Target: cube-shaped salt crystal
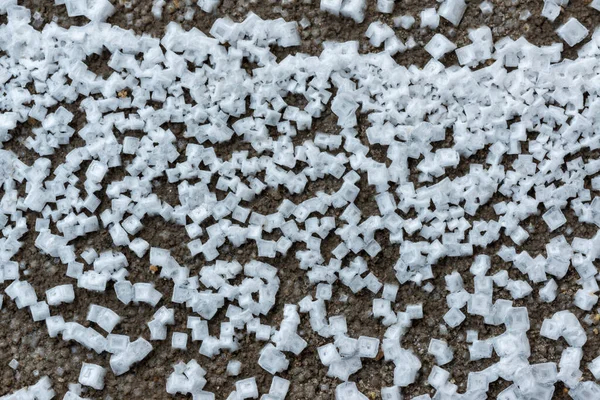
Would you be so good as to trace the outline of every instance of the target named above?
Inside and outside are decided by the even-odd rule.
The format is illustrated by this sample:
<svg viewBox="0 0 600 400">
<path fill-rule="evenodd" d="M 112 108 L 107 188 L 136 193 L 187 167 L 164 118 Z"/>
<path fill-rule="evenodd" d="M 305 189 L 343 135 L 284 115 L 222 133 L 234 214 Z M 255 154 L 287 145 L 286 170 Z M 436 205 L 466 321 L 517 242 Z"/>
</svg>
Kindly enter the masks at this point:
<svg viewBox="0 0 600 400">
<path fill-rule="evenodd" d="M 114 354 L 122 352 L 126 350 L 129 344 L 130 340 L 129 336 L 125 335 L 113 334 L 109 334 L 107 337 L 107 351 Z"/>
<path fill-rule="evenodd" d="M 480 3 L 479 7 L 481 11 L 482 14 L 487 15 L 491 14 L 493 11 L 493 4 L 489 1 L 486 0 L 481 3 Z"/>
<path fill-rule="evenodd" d="M 335 15 L 339 15 L 340 10 L 342 6 L 342 0 L 321 0 L 320 4 L 320 8 L 321 10 Z"/>
<path fill-rule="evenodd" d="M 144 302 L 156 307 L 156 305 L 162 296 L 162 294 L 156 290 L 152 284 L 148 283 L 135 283 L 133 286 L 133 301 L 138 302 Z"/>
<path fill-rule="evenodd" d="M 474 315 L 486 316 L 490 313 L 492 304 L 492 299 L 490 295 L 486 294 L 481 294 L 477 293 L 470 296 L 468 303 L 468 307 L 467 310 L 469 314 Z"/>
<path fill-rule="evenodd" d="M 570 47 L 574 46 L 583 40 L 589 33 L 588 29 L 583 25 L 575 18 L 572 17 L 564 24 L 557 29 L 556 32 Z"/>
<path fill-rule="evenodd" d="M 470 392 L 487 392 L 489 386 L 489 382 L 487 376 L 484 372 L 470 372 L 468 375 L 467 390 Z"/>
<path fill-rule="evenodd" d="M 358 23 L 362 23 L 364 20 L 364 12 L 366 0 L 345 0 L 340 10 L 340 14 L 346 17 L 351 18 Z"/>
<path fill-rule="evenodd" d="M 456 292 L 462 289 L 463 287 L 463 281 L 462 276 L 456 271 L 454 271 L 450 274 L 445 276 L 446 290 L 450 291 L 452 293 Z"/>
<path fill-rule="evenodd" d="M 465 320 L 466 317 L 459 308 L 451 308 L 444 316 L 443 318 L 446 323 L 449 327 L 454 328 L 458 326 Z"/>
<path fill-rule="evenodd" d="M 329 322 L 330 330 L 333 335 L 345 334 L 347 331 L 347 324 L 345 316 L 341 315 L 337 315 L 339 316 L 333 316 L 329 318 Z"/>
<path fill-rule="evenodd" d="M 73 303 L 75 296 L 73 286 L 72 284 L 67 284 L 63 285 L 59 285 L 47 290 L 46 293 L 47 303 L 53 306 L 58 305 L 62 303 Z"/>
<path fill-rule="evenodd" d="M 541 216 L 548 226 L 551 232 L 557 229 L 566 223 L 566 218 L 562 212 L 559 207 L 552 207 L 545 213 Z"/>
<path fill-rule="evenodd" d="M 148 242 L 141 238 L 136 238 L 130 242 L 128 247 L 132 251 L 140 258 L 144 256 L 150 246 Z"/>
<path fill-rule="evenodd" d="M 341 336 L 336 339 L 335 343 L 338 349 L 339 355 L 346 357 L 354 355 L 356 353 L 357 349 L 358 340 L 356 339 L 345 336 Z"/>
<path fill-rule="evenodd" d="M 544 287 L 539 290 L 539 295 L 541 300 L 548 303 L 553 302 L 557 295 L 557 290 L 558 286 L 556 282 L 552 279 L 550 279 L 546 284 Z"/>
<path fill-rule="evenodd" d="M 256 330 L 256 340 L 263 341 L 267 341 L 271 338 L 272 328 L 271 326 L 261 324 Z"/>
<path fill-rule="evenodd" d="M 315 298 L 325 300 L 330 300 L 332 295 L 332 285 L 328 284 L 321 283 L 317 285 Z"/>
<path fill-rule="evenodd" d="M 507 311 L 506 316 L 504 322 L 509 332 L 524 332 L 529 331 L 530 325 L 527 308 L 525 307 L 512 307 Z"/>
<path fill-rule="evenodd" d="M 383 287 L 382 298 L 391 301 L 395 301 L 396 299 L 399 288 L 399 286 L 395 284 L 389 284 L 385 283 Z"/>
<path fill-rule="evenodd" d="M 285 399 L 289 390 L 290 382 L 289 380 L 276 376 L 274 376 L 269 390 L 269 394 L 276 397 L 276 398 Z"/>
<path fill-rule="evenodd" d="M 227 365 L 226 371 L 229 376 L 236 376 L 240 374 L 242 364 L 240 361 L 236 360 L 231 360 Z"/>
<path fill-rule="evenodd" d="M 492 274 L 492 279 L 495 285 L 499 287 L 504 287 L 507 285 L 508 281 L 509 278 L 508 273 L 506 270 L 502 270 L 493 275 Z"/>
<path fill-rule="evenodd" d="M 104 387 L 104 378 L 106 373 L 106 369 L 98 365 L 94 364 L 83 363 L 78 380 L 80 384 L 91 387 L 97 390 L 102 390 Z"/>
<path fill-rule="evenodd" d="M 328 366 L 335 362 L 341 360 L 341 358 L 335 345 L 331 343 L 318 347 L 317 350 L 321 362 L 324 366 Z"/>
<path fill-rule="evenodd" d="M 73 261 L 68 263 L 67 269 L 66 276 L 76 279 L 78 279 L 83 273 L 84 264 L 78 262 Z"/>
<path fill-rule="evenodd" d="M 127 136 L 123 138 L 123 146 L 122 151 L 124 154 L 133 155 L 137 150 L 138 149 L 140 140 L 138 138 L 130 136 Z"/>
<path fill-rule="evenodd" d="M 447 20 L 455 26 L 458 26 L 463 16 L 467 6 L 464 0 L 445 0 L 439 8 L 438 13 L 441 17 Z"/>
<path fill-rule="evenodd" d="M 541 13 L 541 15 L 549 20 L 549 21 L 554 22 L 559 15 L 560 15 L 561 9 L 560 5 L 559 5 L 553 0 L 545 0 L 544 3 Z"/>
<path fill-rule="evenodd" d="M 597 357 L 591 361 L 588 365 L 588 368 L 592 374 L 593 374 L 596 379 L 600 379 L 600 357 Z"/>
<path fill-rule="evenodd" d="M 394 8 L 394 0 L 377 0 L 377 10 L 382 13 L 388 13 L 386 14 L 392 13 L 392 12 Z"/>
<path fill-rule="evenodd" d="M 468 343 L 472 343 L 478 339 L 478 331 L 474 330 L 467 330 L 466 335 L 466 342 Z"/>
<path fill-rule="evenodd" d="M 261 350 L 259 358 L 258 363 L 264 370 L 274 375 L 281 372 L 286 370 L 289 366 L 289 362 L 285 356 L 284 353 L 277 349 L 271 344 L 269 343 Z"/>
<path fill-rule="evenodd" d="M 45 320 L 49 336 L 51 337 L 55 337 L 65 329 L 65 324 L 64 320 L 62 316 L 58 315 L 59 316 L 53 316 L 49 317 Z"/>
<path fill-rule="evenodd" d="M 385 387 L 381 389 L 381 396 L 382 400 L 402 400 L 399 387 L 397 386 L 393 386 L 389 387 Z"/>
<path fill-rule="evenodd" d="M 579 289 L 576 293 L 574 297 L 574 304 L 578 307 L 583 310 L 590 311 L 593 307 L 598 301 L 598 296 L 588 291 L 583 289 Z"/>
<path fill-rule="evenodd" d="M 123 229 L 129 234 L 132 235 L 136 235 L 141 230 L 143 226 L 139 218 L 134 215 L 131 215 L 124 220 L 123 220 L 121 224 Z"/>
<path fill-rule="evenodd" d="M 173 332 L 172 337 L 172 348 L 177 349 L 185 350 L 187 348 L 188 334 L 180 332 Z"/>
<path fill-rule="evenodd" d="M 557 366 L 555 362 L 546 362 L 532 365 L 531 369 L 533 376 L 538 383 L 544 384 L 548 384 L 553 385 L 557 380 Z"/>
<path fill-rule="evenodd" d="M 491 357 L 493 348 L 492 343 L 488 340 L 475 340 L 469 347 L 470 360 L 473 361 Z"/>
<path fill-rule="evenodd" d="M 237 395 L 239 399 L 243 400 L 249 398 L 258 398 L 258 390 L 255 378 L 253 377 L 246 379 L 242 380 L 235 383 Z"/>
<path fill-rule="evenodd" d="M 371 44 L 375 47 L 380 47 L 386 39 L 394 36 L 394 31 L 387 25 L 379 21 L 375 21 L 370 24 L 365 33 L 365 35 L 369 40 Z"/>
<path fill-rule="evenodd" d="M 162 324 L 158 321 L 157 320 L 153 320 L 147 323 L 147 324 L 150 330 L 150 340 L 165 340 L 167 336 L 167 330 L 166 326 Z"/>
<path fill-rule="evenodd" d="M 88 264 L 92 264 L 94 261 L 98 256 L 97 252 L 93 248 L 89 248 L 87 249 L 81 253 L 81 258 Z"/>
<path fill-rule="evenodd" d="M 406 313 L 411 317 L 409 318 L 413 320 L 416 319 L 422 319 L 423 317 L 423 310 L 422 305 L 420 302 L 419 304 L 415 304 L 407 305 L 406 309 Z"/>
<path fill-rule="evenodd" d="M 37 302 L 37 303 L 30 306 L 30 310 L 34 321 L 41 321 L 46 319 L 50 317 L 50 313 L 48 305 L 45 301 L 40 301 L 42 302 Z"/>
<path fill-rule="evenodd" d="M 427 381 L 431 386 L 438 390 L 447 382 L 450 376 L 449 372 L 437 366 L 433 366 L 429 375 Z"/>
<path fill-rule="evenodd" d="M 412 27 L 415 22 L 415 18 L 413 16 L 409 15 L 404 15 L 394 18 L 394 25 L 397 27 L 401 27 L 406 30 L 408 30 Z"/>
<path fill-rule="evenodd" d="M 540 335 L 547 338 L 554 340 L 558 340 L 562 333 L 563 327 L 558 323 L 552 319 L 545 319 L 542 324 L 541 330 L 540 331 Z"/>
<path fill-rule="evenodd" d="M 374 358 L 378 355 L 380 340 L 376 338 L 364 336 L 360 336 L 358 339 L 357 348 L 357 356 L 364 358 Z"/>
<path fill-rule="evenodd" d="M 432 29 L 436 29 L 439 24 L 439 16 L 435 8 L 425 8 L 420 13 L 421 24 L 420 25 L 421 28 L 428 27 Z"/>
<path fill-rule="evenodd" d="M 448 363 L 453 360 L 453 355 L 452 351 L 448 346 L 446 342 L 436 339 L 431 339 L 428 349 L 428 353 L 434 356 L 438 365 L 444 365 Z"/>
</svg>

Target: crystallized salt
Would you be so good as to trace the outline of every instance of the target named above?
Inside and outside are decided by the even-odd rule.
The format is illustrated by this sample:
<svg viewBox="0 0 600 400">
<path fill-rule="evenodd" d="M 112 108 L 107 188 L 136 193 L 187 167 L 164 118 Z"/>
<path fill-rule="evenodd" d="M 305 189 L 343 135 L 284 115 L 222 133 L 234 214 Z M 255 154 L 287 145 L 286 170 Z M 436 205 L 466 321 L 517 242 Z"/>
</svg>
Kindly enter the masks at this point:
<svg viewBox="0 0 600 400">
<path fill-rule="evenodd" d="M 576 18 L 570 18 L 567 22 L 559 27 L 556 32 L 570 47 L 574 46 L 580 42 L 586 37 L 588 36 L 589 32 L 586 27 L 579 22 Z"/>
<path fill-rule="evenodd" d="M 100 366 L 95 364 L 83 363 L 79 376 L 79 383 L 86 386 L 89 386 L 97 390 L 102 390 L 104 387 L 104 378 L 106 374 L 106 369 Z"/>
<path fill-rule="evenodd" d="M 462 18 L 467 6 L 464 0 L 445 0 L 441 5 L 438 11 L 439 15 L 454 25 L 458 26 Z"/>
<path fill-rule="evenodd" d="M 435 34 L 430 41 L 426 44 L 424 48 L 434 59 L 438 59 L 442 57 L 447 53 L 452 51 L 456 49 L 456 45 L 444 36 L 440 34 Z"/>
<path fill-rule="evenodd" d="M 493 10 L 493 4 L 489 1 L 486 0 L 486 1 L 481 2 L 479 6 L 480 9 L 482 14 L 487 15 L 492 14 Z"/>
<path fill-rule="evenodd" d="M 1 84 L 6 99 L 0 119 L 0 143 L 8 142 L 20 124 L 32 119 L 37 124 L 23 144 L 40 157 L 27 165 L 11 150 L 0 150 L 0 177 L 2 181 L 0 281 L 12 281 L 4 290 L 19 308 L 28 307 L 34 321 L 45 321 L 49 336 L 75 342 L 98 353 L 110 352 L 110 367 L 117 377 L 148 356 L 153 348 L 145 339 L 113 334 L 122 314 L 92 303 L 86 319 L 106 331 L 108 336 L 58 315 L 61 303 L 75 303 L 75 290 L 70 283 L 48 289 L 42 302 L 27 279 L 37 273 L 34 266 L 14 261 L 28 231 L 35 236 L 35 248 L 56 260 L 54 268 L 77 282 L 78 289 L 102 292 L 112 285 L 117 299 L 129 307 L 160 307 L 147 323 L 151 340 L 171 340 L 171 348 L 186 350 L 190 334 L 203 356 L 213 357 L 224 351 L 234 354 L 246 343 L 245 335 L 262 342 L 257 364 L 272 375 L 286 372 L 293 357 L 308 348 L 307 332 L 298 312 L 307 314 L 307 326 L 323 339 L 317 353 L 329 376 L 345 381 L 335 388 L 336 399 L 366 399 L 349 379 L 365 365 L 381 358 L 394 364 L 394 386 L 380 389 L 383 399 L 401 399 L 399 387 L 412 386 L 421 372 L 421 359 L 403 346 L 402 338 L 430 313 L 426 304 L 398 304 L 410 285 L 428 296 L 445 292 L 448 310 L 439 310 L 435 326 L 448 342 L 432 338 L 427 351 L 439 366 L 452 362 L 455 345 L 449 332 L 473 317 L 505 331 L 489 337 L 467 330 L 468 355 L 472 361 L 498 357 L 496 364 L 468 374 L 465 397 L 482 396 L 499 377 L 512 382 L 497 398 L 552 398 L 555 383 L 561 381 L 573 398 L 597 399 L 600 386 L 582 380 L 581 362 L 588 332 L 573 313 L 560 310 L 542 322 L 541 336 L 568 343 L 559 363 L 529 364 L 536 351 L 528 341 L 532 327 L 527 308 L 500 297 L 529 300 L 536 286 L 541 301 L 551 303 L 558 297 L 558 281 L 574 268 L 579 289 L 560 293 L 586 312 L 582 320 L 591 325 L 599 291 L 595 262 L 598 237 L 575 238 L 565 216 L 576 216 L 579 224 L 600 225 L 600 204 L 594 194 L 600 185 L 598 160 L 578 154 L 596 149 L 595 93 L 597 34 L 581 48 L 577 59 L 561 62 L 561 43 L 537 48 L 523 39 L 493 38 L 489 26 L 468 30 L 469 44 L 458 48 L 442 34 L 435 34 L 424 48 L 434 58 L 422 69 L 397 65 L 391 56 L 418 46 L 412 35 L 403 43 L 390 26 L 372 19 L 365 34 L 381 53 L 361 55 L 358 42 L 325 43 L 319 58 L 292 53 L 280 62 L 270 46 L 291 47 L 301 43 L 297 22 L 265 19 L 251 13 L 242 22 L 218 17 L 208 35 L 170 23 L 161 39 L 138 36 L 102 22 L 115 10 L 109 1 L 63 0 L 70 16 L 87 16 L 94 24 L 58 30 L 49 23 L 41 33 L 27 24 L 40 22 L 40 15 L 9 1 L 0 2 L 7 23 L 0 24 Z M 280 295 L 279 268 L 254 260 L 242 265 L 234 257 L 246 244 L 255 247 L 257 258 L 287 258 L 304 273 L 314 291 L 282 309 L 283 318 L 270 321 Z M 215 397 L 204 389 L 207 373 L 194 360 L 174 365 L 165 390 L 207 400 Z M 366 296 L 372 322 L 385 327 L 381 335 L 353 337 L 351 322 L 336 311 L 337 302 L 349 304 L 350 292 Z M 200 267 L 152 241 L 148 226 L 178 226 L 189 238 L 184 244 Z M 445 0 L 437 10 L 425 7 L 419 15 L 421 27 L 438 28 L 440 17 L 459 26 L 467 6 L 463 0 Z M 367 4 L 364 0 L 320 0 L 322 11 L 363 22 Z M 455 396 L 458 389 L 447 371 L 435 365 L 427 376 L 435 399 Z M 521 248 L 535 239 L 533 223 L 540 211 L 550 231 L 565 233 L 549 239 L 544 252 L 529 253 Z M 556 33 L 571 47 L 587 38 L 587 28 L 571 17 Z M 166 294 L 135 278 L 133 255 L 156 277 L 170 282 Z M 107 80 L 88 69 L 86 57 L 103 50 L 111 53 L 107 66 L 115 72 Z M 105 369 L 84 363 L 79 381 L 94 388 L 103 385 Z M 110 248 L 81 248 L 73 243 L 93 232 L 108 232 Z M 258 398 L 258 383 L 252 378 L 239 381 L 229 399 Z M 265 400 L 285 398 L 291 383 L 274 375 Z M 467 257 L 473 260 L 467 273 L 459 262 L 439 285 L 440 261 Z M 391 243 L 397 246 L 392 279 L 377 267 L 381 253 L 389 253 Z M 176 313 L 169 301 L 187 313 L 187 332 L 171 332 Z M 554 21 L 567 1 L 547 0 L 541 14 Z M 49 381 L 22 392 L 37 398 L 50 398 Z M 328 191 L 310 191 L 308 186 L 330 178 L 339 183 Z M 407 14 L 394 18 L 394 26 L 410 30 L 416 19 Z M 340 129 L 331 131 L 319 126 L 319 119 L 330 112 Z M 61 105 L 77 101 L 84 118 L 74 127 L 75 116 Z M 454 50 L 460 67 L 446 68 L 437 60 Z M 215 13 L 219 0 L 199 0 L 196 5 L 205 12 Z M 394 1 L 377 0 L 377 11 L 391 14 Z M 253 205 L 267 196 L 273 208 L 261 214 Z M 151 12 L 160 19 L 167 2 L 154 0 Z M 238 376 L 242 363 L 234 360 L 227 365 L 227 375 Z M 492 262 L 490 248 L 507 238 L 496 254 L 502 262 Z M 493 13 L 493 5 L 486 1 L 479 5 L 484 16 Z M 373 210 L 359 207 L 364 196 L 374 199 Z M 157 196 L 157 182 L 175 196 Z M 587 366 L 596 377 L 600 372 L 596 358 Z M 384 146 L 383 159 L 373 156 L 373 146 Z M 184 19 L 193 18 L 192 3 L 185 4 Z M 80 389 L 71 387 L 67 398 L 79 398 Z M 289 102 L 292 94 L 306 101 L 302 106 Z M 182 124 L 185 129 L 176 135 L 169 124 Z M 517 270 L 518 280 L 509 278 L 509 267 Z M 484 151 L 480 164 L 469 158 Z M 242 144 L 222 153 L 235 139 Z M 53 155 L 68 147 L 64 160 Z M 450 170 L 468 165 L 457 177 Z M 306 30 L 311 23 L 304 17 L 299 25 Z M 84 144 L 73 148 L 75 133 Z M 479 212 L 488 206 L 492 217 Z"/>
</svg>

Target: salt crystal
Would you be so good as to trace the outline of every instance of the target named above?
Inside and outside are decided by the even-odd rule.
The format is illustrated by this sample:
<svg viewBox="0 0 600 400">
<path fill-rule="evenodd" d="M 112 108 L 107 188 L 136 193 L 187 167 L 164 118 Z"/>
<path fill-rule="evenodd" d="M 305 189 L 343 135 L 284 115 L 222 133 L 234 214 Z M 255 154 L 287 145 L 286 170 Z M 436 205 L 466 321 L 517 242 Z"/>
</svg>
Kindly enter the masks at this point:
<svg viewBox="0 0 600 400">
<path fill-rule="evenodd" d="M 393 12 L 394 6 L 394 0 L 377 0 L 377 9 L 379 12 L 388 14 Z"/>
<path fill-rule="evenodd" d="M 442 17 L 447 20 L 455 26 L 458 26 L 463 16 L 467 6 L 464 0 L 445 0 L 440 7 L 437 13 Z"/>
<path fill-rule="evenodd" d="M 428 353 L 434 356 L 438 365 L 441 366 L 446 364 L 453 360 L 453 352 L 449 347 L 446 342 L 436 339 L 431 339 L 429 345 L 428 349 Z"/>
<path fill-rule="evenodd" d="M 171 347 L 175 349 L 186 350 L 187 348 L 188 335 L 186 333 L 180 332 L 173 332 L 172 337 Z"/>
<path fill-rule="evenodd" d="M 375 21 L 370 24 L 365 34 L 366 37 L 369 38 L 370 43 L 375 47 L 380 47 L 383 42 L 394 35 L 394 31 L 387 25 L 379 21 Z"/>
<path fill-rule="evenodd" d="M 439 16 L 435 8 L 425 8 L 420 13 L 421 24 L 420 25 L 421 28 L 427 27 L 432 29 L 436 29 L 439 24 Z"/>
<path fill-rule="evenodd" d="M 564 24 L 559 27 L 556 31 L 558 35 L 562 39 L 570 46 L 574 46 L 583 40 L 589 33 L 588 29 L 583 25 L 575 18 L 572 17 Z M 561 224 L 557 226 L 556 225 L 561 219 L 557 216 L 547 216 L 550 211 L 549 211 L 544 215 L 544 219 L 549 226 L 551 230 L 557 229 L 552 227 L 553 226 L 559 227 Z M 557 208 L 553 213 L 560 212 Z M 552 220 L 552 226 L 549 221 L 550 217 Z"/>
<path fill-rule="evenodd" d="M 455 308 L 451 308 L 444 316 L 443 318 L 446 323 L 449 327 L 454 328 L 458 326 L 464 321 L 466 317 L 460 310 L 460 309 Z"/>
<path fill-rule="evenodd" d="M 75 300 L 75 295 L 73 285 L 69 284 L 62 285 L 56 286 L 46 291 L 46 297 L 48 305 L 53 306 L 59 305 L 62 303 L 71 303 Z"/>
<path fill-rule="evenodd" d="M 95 364 L 83 363 L 79 376 L 78 382 L 83 385 L 92 387 L 97 390 L 102 390 L 104 387 L 104 378 L 106 374 L 106 369 L 100 366 Z"/>
<path fill-rule="evenodd" d="M 340 10 L 342 6 L 342 0 L 321 0 L 320 3 L 320 9 L 327 12 L 335 15 L 339 15 Z"/>
<path fill-rule="evenodd" d="M 375 358 L 379 350 L 379 345 L 380 343 L 379 339 L 371 337 L 361 336 L 358 339 L 357 348 L 357 352 L 358 356 L 365 358 Z"/>
<path fill-rule="evenodd" d="M 228 362 L 226 370 L 228 375 L 231 376 L 236 376 L 240 374 L 241 368 L 242 365 L 240 361 L 236 360 L 232 360 Z"/>
<path fill-rule="evenodd" d="M 438 59 L 442 57 L 447 53 L 452 51 L 452 50 L 456 49 L 456 45 L 444 36 L 440 34 L 435 34 L 425 47 L 425 49 L 434 59 Z"/>
<path fill-rule="evenodd" d="M 401 394 L 400 393 L 400 389 L 396 386 L 392 386 L 390 387 L 385 387 L 381 389 L 381 394 L 382 400 L 401 400 L 402 398 Z"/>
<path fill-rule="evenodd" d="M 272 380 L 271 385 L 269 390 L 269 394 L 275 397 L 280 399 L 284 399 L 287 395 L 290 385 L 290 381 L 280 377 L 274 376 Z"/>
<path fill-rule="evenodd" d="M 272 344 L 268 344 L 261 350 L 259 358 L 258 363 L 264 370 L 274 375 L 281 372 L 287 370 L 289 363 L 285 356 L 281 351 L 277 349 Z M 321 355 L 322 351 L 319 351 L 319 355 L 322 361 Z"/>
<path fill-rule="evenodd" d="M 549 303 L 553 302 L 557 295 L 557 291 L 558 287 L 557 283 L 552 279 L 550 279 L 544 286 L 544 287 L 539 289 L 539 295 L 541 300 L 545 302 Z"/>
<path fill-rule="evenodd" d="M 542 10 L 541 15 L 546 18 L 552 22 L 554 22 L 559 15 L 560 15 L 561 9 L 560 5 L 559 5 L 553 0 L 546 0 L 548 1 L 544 1 L 544 4 Z"/>
<path fill-rule="evenodd" d="M 258 390 L 255 379 L 254 377 L 243 380 L 235 382 L 236 390 L 239 399 L 258 398 Z"/>
<path fill-rule="evenodd" d="M 410 15 L 402 15 L 402 16 L 394 18 L 394 25 L 397 27 L 401 27 L 406 30 L 410 29 L 413 25 L 415 21 L 414 17 Z"/>
<path fill-rule="evenodd" d="M 493 10 L 493 4 L 489 1 L 486 0 L 486 1 L 481 2 L 479 6 L 480 9 L 482 14 L 487 15 L 492 14 Z"/>
</svg>

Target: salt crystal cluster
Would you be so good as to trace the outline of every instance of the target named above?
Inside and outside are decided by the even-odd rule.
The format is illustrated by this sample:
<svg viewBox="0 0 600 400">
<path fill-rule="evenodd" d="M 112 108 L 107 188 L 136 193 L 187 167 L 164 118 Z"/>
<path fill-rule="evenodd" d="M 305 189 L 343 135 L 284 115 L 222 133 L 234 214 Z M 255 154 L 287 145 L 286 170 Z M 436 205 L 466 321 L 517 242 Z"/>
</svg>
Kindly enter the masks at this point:
<svg viewBox="0 0 600 400">
<path fill-rule="evenodd" d="M 365 399 L 353 379 L 364 364 L 391 364 L 393 386 L 381 388 L 381 398 L 395 400 L 421 377 L 435 390 L 434 399 L 485 398 L 491 384 L 501 379 L 510 382 L 498 399 L 551 399 L 559 381 L 574 400 L 600 398 L 600 385 L 583 379 L 583 368 L 600 377 L 597 354 L 582 366 L 584 348 L 598 300 L 600 201 L 598 197 L 600 163 L 593 152 L 600 147 L 598 79 L 600 72 L 600 36 L 571 17 L 556 32 L 568 46 L 579 46 L 578 59 L 562 60 L 563 43 L 537 47 L 523 39 L 494 38 L 489 26 L 469 30 L 469 44 L 459 46 L 439 32 L 424 46 L 431 59 L 423 68 L 400 66 L 393 57 L 418 45 L 413 37 L 401 42 L 394 28 L 411 29 L 416 21 L 412 15 L 394 17 L 394 27 L 372 20 L 364 33 L 376 53 L 361 54 L 358 42 L 326 42 L 319 57 L 294 52 L 279 62 L 271 47 L 296 47 L 301 41 L 296 21 L 264 20 L 251 12 L 242 22 L 218 17 L 208 33 L 170 23 L 162 38 L 143 37 L 104 22 L 115 10 L 109 1 L 63 0 L 69 16 L 87 16 L 91 24 L 65 29 L 52 22 L 39 31 L 32 27 L 31 11 L 9 0 L 0 3 L 6 22 L 0 26 L 0 175 L 3 189 L 0 204 L 0 277 L 7 299 L 47 328 L 48 335 L 109 356 L 107 365 L 82 363 L 78 384 L 102 391 L 106 374 L 124 375 L 146 360 L 162 340 L 177 354 L 199 353 L 196 359 L 176 364 L 166 382 L 166 392 L 210 400 L 214 394 L 204 390 L 211 377 L 202 366 L 228 352 L 227 375 L 238 377 L 229 400 L 258 398 L 264 390 L 236 354 L 249 339 L 258 341 L 257 365 L 273 378 L 263 400 L 283 400 L 294 383 L 282 378 L 296 357 L 313 351 L 329 378 L 334 379 L 336 400 Z M 20 251 L 30 236 L 33 249 L 53 259 L 67 282 L 41 291 L 27 280 L 37 270 L 20 262 Z M 445 0 L 437 7 L 419 12 L 419 28 L 436 29 L 440 23 L 459 25 L 468 6 L 463 0 Z M 371 312 L 364 324 L 381 324 L 382 334 L 357 334 L 347 316 L 332 307 L 334 301 L 348 302 L 349 295 L 364 302 Z M 144 237 L 152 218 L 178 228 L 188 260 Z M 119 299 L 122 308 L 111 310 L 99 301 L 82 310 L 87 326 L 59 314 L 61 304 L 75 306 L 85 290 Z M 468 325 L 465 341 L 470 361 L 494 359 L 485 369 L 470 371 L 462 395 L 452 375 L 461 336 Z M 533 330 L 544 338 L 566 343 L 560 359 L 533 364 L 530 338 Z M 310 289 L 297 303 L 282 298 L 281 267 L 302 272 Z M 321 11 L 363 22 L 365 0 L 320 0 Z M 557 296 L 571 300 L 575 312 L 559 309 L 536 327 L 527 306 L 533 298 L 554 307 Z M 120 331 L 127 309 L 152 309 L 142 337 L 134 339 Z M 417 350 L 403 339 L 424 320 L 434 319 L 438 327 Z M 54 397 L 48 377 L 3 399 Z M 21 143 L 36 159 L 29 164 L 10 148 L 21 124 L 33 124 Z M 427 303 L 399 301 L 414 290 L 446 300 L 440 309 L 430 310 Z M 98 76 L 86 62 L 87 57 L 108 50 L 109 77 Z M 140 281 L 129 263 L 138 258 L 155 273 L 156 281 Z M 105 233 L 108 248 L 76 247 L 81 238 Z M 541 14 L 553 21 L 566 1 L 547 0 Z M 443 270 L 438 264 L 444 259 L 470 259 L 466 267 Z M 256 204 L 276 191 L 276 205 L 262 212 Z M 202 12 L 215 13 L 219 0 L 197 1 Z M 498 327 L 498 334 L 487 337 L 470 322 Z M 377 12 L 393 13 L 394 1 L 376 1 Z M 572 233 L 575 223 L 593 229 L 586 238 Z M 151 12 L 159 19 L 167 2 L 154 0 Z M 252 247 L 253 259 L 240 262 L 236 251 Z M 81 399 L 81 386 L 73 386 L 64 399 Z M 544 242 L 538 254 L 526 250 L 533 239 Z M 173 201 L 158 195 L 163 184 L 175 193 Z M 454 54 L 459 65 L 447 67 L 438 60 Z M 558 290 L 569 276 L 576 291 Z M 491 2 L 480 3 L 482 14 L 493 13 Z M 319 121 L 330 114 L 334 126 L 322 127 Z M 395 259 L 381 270 L 382 253 Z M 325 180 L 327 190 L 313 190 L 314 183 Z M 169 124 L 182 124 L 182 133 L 173 133 Z M 75 105 L 85 118 L 76 123 Z M 383 149 L 384 157 L 375 156 L 375 148 Z M 365 192 L 372 206 L 364 207 Z"/>
</svg>

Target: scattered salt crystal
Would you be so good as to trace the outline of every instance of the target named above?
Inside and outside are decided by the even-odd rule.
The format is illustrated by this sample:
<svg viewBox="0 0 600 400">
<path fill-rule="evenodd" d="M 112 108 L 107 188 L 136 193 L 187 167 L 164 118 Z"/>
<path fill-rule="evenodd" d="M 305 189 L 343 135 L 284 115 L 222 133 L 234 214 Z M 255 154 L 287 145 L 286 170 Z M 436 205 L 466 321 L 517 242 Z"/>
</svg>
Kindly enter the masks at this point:
<svg viewBox="0 0 600 400">
<path fill-rule="evenodd" d="M 258 398 L 258 390 L 256 382 L 254 377 L 242 380 L 235 383 L 237 395 L 240 399 L 254 398 Z"/>
<path fill-rule="evenodd" d="M 486 1 L 481 2 L 479 6 L 480 9 L 482 14 L 487 15 L 492 14 L 493 10 L 493 5 L 490 1 L 484 0 Z"/>
<path fill-rule="evenodd" d="M 560 5 L 556 2 L 553 0 L 545 0 L 544 3 L 542 10 L 541 15 L 546 18 L 552 22 L 554 22 L 559 15 L 560 15 L 561 9 Z"/>
<path fill-rule="evenodd" d="M 173 332 L 172 336 L 172 340 L 171 347 L 175 349 L 186 350 L 187 348 L 188 335 L 186 333 L 178 332 Z"/>
<path fill-rule="evenodd" d="M 339 15 L 340 10 L 342 6 L 342 0 L 321 0 L 320 3 L 320 9 L 327 12 L 335 15 Z"/>
<path fill-rule="evenodd" d="M 398 27 L 402 27 L 403 29 L 407 30 L 411 28 L 415 22 L 415 18 L 413 16 L 409 15 L 401 15 L 403 16 L 395 17 L 394 20 L 394 26 Z"/>
<path fill-rule="evenodd" d="M 467 6 L 464 0 L 445 0 L 439 8 L 438 13 L 441 17 L 447 20 L 455 26 L 458 26 L 463 16 Z"/>
<path fill-rule="evenodd" d="M 232 360 L 228 362 L 226 370 L 228 375 L 231 376 L 238 376 L 241 370 L 241 362 L 237 360 Z"/>
<path fill-rule="evenodd" d="M 451 308 L 444 316 L 443 318 L 447 325 L 453 328 L 457 327 L 459 325 L 464 321 L 466 317 L 460 310 L 460 309 L 455 308 Z"/>
<path fill-rule="evenodd" d="M 562 39 L 570 46 L 574 46 L 583 40 L 589 33 L 588 29 L 575 18 L 570 18 L 567 22 L 559 27 L 556 31 L 558 35 Z"/>
<path fill-rule="evenodd" d="M 456 49 L 456 45 L 444 36 L 440 34 L 435 34 L 429 42 L 425 45 L 425 49 L 434 59 L 438 59 L 442 57 L 447 53 L 452 51 Z"/>
<path fill-rule="evenodd" d="M 97 390 L 102 390 L 104 387 L 104 378 L 106 374 L 106 370 L 102 367 L 95 364 L 83 363 L 79 376 L 78 380 L 80 384 L 91 387 Z"/>
<path fill-rule="evenodd" d="M 390 38 L 394 35 L 394 31 L 387 25 L 379 21 L 375 21 L 370 24 L 365 34 L 366 37 L 369 38 L 370 43 L 375 47 L 380 47 L 386 39 Z"/>
</svg>

